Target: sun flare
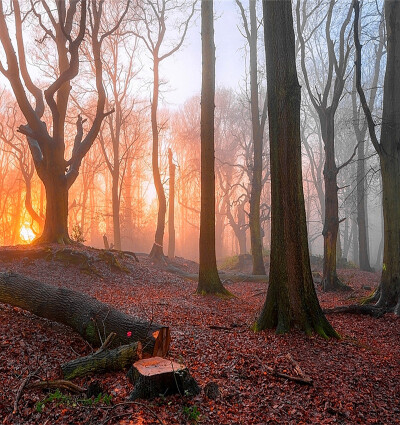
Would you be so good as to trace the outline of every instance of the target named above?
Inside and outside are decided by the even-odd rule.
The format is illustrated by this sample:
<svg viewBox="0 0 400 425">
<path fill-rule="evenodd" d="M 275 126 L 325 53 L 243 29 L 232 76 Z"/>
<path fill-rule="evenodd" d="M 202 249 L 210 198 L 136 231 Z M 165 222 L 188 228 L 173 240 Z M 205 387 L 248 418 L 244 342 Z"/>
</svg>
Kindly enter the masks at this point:
<svg viewBox="0 0 400 425">
<path fill-rule="evenodd" d="M 31 228 L 30 228 L 28 224 L 25 224 L 21 227 L 20 232 L 20 236 L 22 241 L 26 243 L 30 243 L 35 237 L 35 235 Z"/>
</svg>

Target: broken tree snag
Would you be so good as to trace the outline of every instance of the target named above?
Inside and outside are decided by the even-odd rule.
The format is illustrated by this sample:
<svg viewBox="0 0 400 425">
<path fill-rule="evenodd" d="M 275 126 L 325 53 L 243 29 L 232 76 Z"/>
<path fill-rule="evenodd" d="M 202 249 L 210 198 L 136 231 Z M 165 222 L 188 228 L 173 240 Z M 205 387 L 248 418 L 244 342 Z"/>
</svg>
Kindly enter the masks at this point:
<svg viewBox="0 0 400 425">
<path fill-rule="evenodd" d="M 130 396 L 130 400 L 135 400 L 139 398 L 144 399 L 149 399 L 157 397 L 161 395 L 179 394 L 187 396 L 192 396 L 196 395 L 200 392 L 200 388 L 194 378 L 190 374 L 188 370 L 184 365 L 159 357 L 140 360 L 133 364 L 132 369 L 128 375 L 134 384 L 134 389 Z"/>
<path fill-rule="evenodd" d="M 62 365 L 61 368 L 63 375 L 65 379 L 73 379 L 77 377 L 85 376 L 92 373 L 102 373 L 106 372 L 119 371 L 127 367 L 132 365 L 132 363 L 142 358 L 142 347 L 140 342 L 135 342 L 128 345 L 124 345 L 111 350 L 102 350 L 88 356 L 75 359 Z"/>
<path fill-rule="evenodd" d="M 170 342 L 170 332 L 168 327 L 158 324 L 144 321 L 124 313 L 88 295 L 65 288 L 52 286 L 15 273 L 0 273 L 0 302 L 25 309 L 38 316 L 64 324 L 72 328 L 93 346 L 99 347 L 110 333 L 114 332 L 116 335 L 113 341 L 113 346 L 124 345 L 137 341 L 141 341 L 144 356 L 166 355 L 168 351 Z"/>
</svg>

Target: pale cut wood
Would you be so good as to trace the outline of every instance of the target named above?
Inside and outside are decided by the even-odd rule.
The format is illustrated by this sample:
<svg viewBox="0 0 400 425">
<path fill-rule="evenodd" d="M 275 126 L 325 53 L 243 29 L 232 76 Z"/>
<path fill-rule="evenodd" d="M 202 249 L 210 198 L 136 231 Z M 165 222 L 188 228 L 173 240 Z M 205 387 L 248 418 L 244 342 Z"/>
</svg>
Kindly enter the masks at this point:
<svg viewBox="0 0 400 425">
<path fill-rule="evenodd" d="M 195 395 L 199 393 L 200 389 L 196 381 L 190 374 L 185 365 L 178 363 L 159 357 L 152 357 L 154 358 L 143 359 L 134 363 L 132 369 L 128 375 L 135 385 L 134 390 L 131 394 L 130 399 L 133 400 L 140 398 L 149 399 L 163 395 L 163 396 L 178 393 L 182 395 Z"/>
</svg>

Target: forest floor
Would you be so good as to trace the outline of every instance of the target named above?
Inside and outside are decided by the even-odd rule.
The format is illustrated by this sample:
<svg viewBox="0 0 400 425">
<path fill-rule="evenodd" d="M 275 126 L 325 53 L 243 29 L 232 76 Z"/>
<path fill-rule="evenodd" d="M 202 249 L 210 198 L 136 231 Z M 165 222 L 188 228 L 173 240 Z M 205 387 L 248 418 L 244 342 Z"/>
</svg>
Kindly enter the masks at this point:
<svg viewBox="0 0 400 425">
<path fill-rule="evenodd" d="M 34 389 L 25 389 L 19 402 L 19 413 L 13 415 L 13 406 L 18 389 L 26 376 L 40 367 L 38 374 L 42 380 L 59 378 L 60 364 L 82 355 L 90 354 L 92 350 L 81 338 L 62 325 L 37 317 L 26 311 L 0 303 L 0 424 L 158 424 L 250 424 L 400 424 L 400 319 L 388 313 L 382 318 L 344 314 L 332 314 L 328 318 L 343 338 L 327 341 L 317 336 L 308 337 L 297 330 L 287 335 L 277 335 L 272 331 L 253 333 L 251 327 L 264 302 L 267 285 L 263 283 L 226 283 L 227 288 L 237 297 L 228 300 L 195 295 L 196 284 L 153 266 L 145 256 L 141 256 L 139 264 L 128 257 L 124 262 L 130 273 L 114 269 L 104 263 L 96 263 L 97 275 L 88 275 L 75 266 L 52 260 L 23 258 L 12 261 L 0 260 L 0 271 L 12 270 L 53 285 L 66 287 L 89 294 L 129 314 L 168 325 L 172 336 L 169 358 L 184 363 L 202 388 L 210 381 L 217 382 L 220 392 L 216 400 L 209 399 L 203 392 L 193 398 L 177 395 L 142 402 L 146 405 L 124 403 L 133 388 L 123 371 L 73 380 L 86 388 L 92 380 L 98 380 L 111 400 L 110 406 L 104 398 L 89 405 L 80 397 Z M 354 289 L 349 293 L 317 293 L 324 308 L 353 303 L 370 293 L 379 283 L 379 273 L 368 273 L 353 269 L 339 270 L 339 277 Z M 291 354 L 305 373 L 313 378 L 313 386 L 302 385 L 271 375 L 266 366 L 288 374 L 294 373 L 286 354 Z M 195 272 L 195 264 L 178 258 L 176 264 L 190 272 Z"/>
</svg>

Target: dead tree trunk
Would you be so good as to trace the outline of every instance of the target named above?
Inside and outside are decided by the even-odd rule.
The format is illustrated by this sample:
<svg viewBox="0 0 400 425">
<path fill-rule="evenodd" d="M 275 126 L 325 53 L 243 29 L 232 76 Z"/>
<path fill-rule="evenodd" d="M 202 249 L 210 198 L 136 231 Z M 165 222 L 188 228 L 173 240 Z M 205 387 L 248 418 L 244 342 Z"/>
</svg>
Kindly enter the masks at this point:
<svg viewBox="0 0 400 425">
<path fill-rule="evenodd" d="M 112 332 L 117 333 L 113 344 L 128 344 L 135 341 L 141 341 L 144 353 L 151 356 L 159 355 L 164 356 L 168 351 L 170 340 L 170 332 L 168 327 L 153 323 L 149 323 L 128 315 L 88 295 L 60 287 L 55 287 L 26 277 L 15 273 L 0 273 L 0 302 L 7 303 L 25 309 L 38 316 L 62 323 L 70 327 L 78 333 L 93 346 L 100 346 L 105 338 Z"/>
<path fill-rule="evenodd" d="M 65 379 L 73 379 L 77 377 L 85 376 L 94 372 L 99 373 L 104 372 L 119 371 L 126 367 L 131 366 L 135 361 L 140 360 L 142 355 L 141 350 L 142 350 L 140 342 L 135 342 L 128 345 L 124 345 L 111 350 L 100 350 L 93 354 L 75 359 L 62 365 L 61 368 L 63 375 Z"/>
</svg>

